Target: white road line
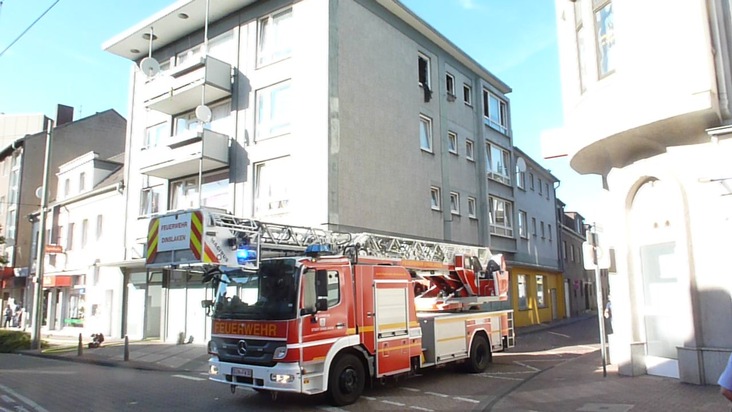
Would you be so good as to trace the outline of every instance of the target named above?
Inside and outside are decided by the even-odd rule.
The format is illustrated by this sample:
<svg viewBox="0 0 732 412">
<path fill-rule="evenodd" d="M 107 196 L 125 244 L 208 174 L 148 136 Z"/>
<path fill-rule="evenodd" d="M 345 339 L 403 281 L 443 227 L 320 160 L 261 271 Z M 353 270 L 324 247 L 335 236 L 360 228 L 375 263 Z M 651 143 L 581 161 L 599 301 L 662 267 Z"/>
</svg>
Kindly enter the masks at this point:
<svg viewBox="0 0 732 412">
<path fill-rule="evenodd" d="M 335 407 L 325 406 L 319 406 L 318 409 L 327 411 L 332 412 L 347 412 L 347 410 Z"/>
<path fill-rule="evenodd" d="M 75 374 L 78 372 L 68 371 L 47 371 L 31 370 L 11 369 L 7 369 L 2 371 L 3 374 L 11 373 L 20 374 L 28 374 L 51 375 L 70 375 Z"/>
<path fill-rule="evenodd" d="M 195 377 L 183 375 L 172 375 L 172 377 L 190 380 L 197 381 L 204 381 L 207 379 Z"/>
<path fill-rule="evenodd" d="M 15 400 L 9 396 L 2 394 L 4 395 L 0 395 L 0 399 L 7 403 L 15 403 Z"/>
<path fill-rule="evenodd" d="M 519 365 L 537 372 L 541 370 L 540 369 L 533 367 L 517 361 L 514 361 L 515 364 Z"/>
<path fill-rule="evenodd" d="M 439 393 L 431 392 L 423 392 L 428 395 L 432 395 L 445 398 L 449 397 L 449 395 Z"/>
<path fill-rule="evenodd" d="M 421 390 L 416 388 L 406 387 L 401 387 L 401 389 L 413 392 L 421 392 Z"/>
<path fill-rule="evenodd" d="M 406 406 L 406 404 L 392 401 L 384 400 L 383 400 L 380 402 L 387 404 L 397 406 Z"/>
<path fill-rule="evenodd" d="M 434 410 L 417 406 L 410 406 L 410 409 L 421 410 L 419 411 L 433 412 Z"/>
<path fill-rule="evenodd" d="M 567 338 L 571 338 L 569 337 L 571 336 L 563 334 L 550 331 L 548 333 L 559 336 Z"/>
<path fill-rule="evenodd" d="M 507 377 L 503 376 L 499 376 L 483 375 L 484 377 L 488 378 L 501 379 L 506 380 L 523 381 L 524 379 L 519 378 Z"/>
<path fill-rule="evenodd" d="M 48 412 L 46 409 L 37 404 L 33 400 L 29 399 L 9 388 L 3 385 L 0 385 L 0 390 L 5 392 L 16 398 L 30 407 L 34 410 L 38 412 Z"/>
<path fill-rule="evenodd" d="M 376 399 L 375 397 L 363 396 L 361 396 L 361 398 L 371 401 L 375 401 Z"/>
<path fill-rule="evenodd" d="M 529 374 L 533 374 L 536 372 L 532 371 L 514 371 L 510 372 L 495 372 L 481 373 L 477 375 L 480 376 L 486 376 L 505 375 L 514 375 Z"/>
<path fill-rule="evenodd" d="M 477 404 L 481 402 L 480 401 L 472 399 L 460 397 L 453 397 L 453 399 L 460 401 L 468 402 Z"/>
</svg>

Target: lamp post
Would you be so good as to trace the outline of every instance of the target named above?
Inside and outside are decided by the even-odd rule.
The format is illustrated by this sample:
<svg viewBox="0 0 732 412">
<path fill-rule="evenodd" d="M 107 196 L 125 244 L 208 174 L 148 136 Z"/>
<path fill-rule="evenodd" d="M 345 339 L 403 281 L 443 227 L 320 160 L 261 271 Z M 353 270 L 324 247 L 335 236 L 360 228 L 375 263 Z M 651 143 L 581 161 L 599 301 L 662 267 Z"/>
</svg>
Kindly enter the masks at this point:
<svg viewBox="0 0 732 412">
<path fill-rule="evenodd" d="M 39 227 L 36 262 L 36 281 L 34 284 L 34 309 L 33 316 L 31 349 L 37 350 L 41 349 L 41 327 L 43 319 L 43 280 L 45 256 L 45 245 L 46 241 L 45 236 L 46 216 L 48 201 L 48 185 L 50 169 L 53 121 L 49 119 L 47 122 L 46 135 L 46 142 L 43 177 L 41 200 L 41 207 L 39 221 Z"/>
</svg>

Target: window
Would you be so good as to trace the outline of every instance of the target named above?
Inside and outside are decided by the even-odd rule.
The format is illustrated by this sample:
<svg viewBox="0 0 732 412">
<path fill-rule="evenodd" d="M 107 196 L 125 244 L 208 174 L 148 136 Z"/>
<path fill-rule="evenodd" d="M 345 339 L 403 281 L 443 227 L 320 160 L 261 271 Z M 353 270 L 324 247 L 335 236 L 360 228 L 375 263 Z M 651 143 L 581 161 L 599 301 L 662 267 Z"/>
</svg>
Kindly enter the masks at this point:
<svg viewBox="0 0 732 412">
<path fill-rule="evenodd" d="M 543 193 L 543 185 L 542 180 L 540 177 L 538 180 L 538 194 L 541 196 Z"/>
<path fill-rule="evenodd" d="M 512 203 L 502 199 L 494 197 L 489 197 L 490 215 L 490 227 L 491 233 L 499 235 L 513 237 L 512 214 Z"/>
<path fill-rule="evenodd" d="M 68 250 L 72 250 L 74 245 L 74 239 L 75 223 L 69 223 L 68 227 L 66 243 L 66 249 Z"/>
<path fill-rule="evenodd" d="M 12 156 L 8 193 L 8 201 L 9 205 L 17 205 L 19 197 L 19 193 L 20 187 L 19 188 L 20 172 L 20 157 L 18 153 L 16 153 Z"/>
<path fill-rule="evenodd" d="M 526 179 L 526 175 L 525 171 L 521 171 L 517 165 L 515 171 L 516 180 L 516 184 L 518 188 L 526 190 L 525 189 Z"/>
<path fill-rule="evenodd" d="M 70 195 L 71 191 L 70 179 L 68 178 L 67 177 L 64 181 L 64 197 L 68 197 Z"/>
<path fill-rule="evenodd" d="M 528 309 L 527 292 L 526 275 L 519 274 L 517 277 L 518 295 L 518 306 L 520 310 L 524 310 Z"/>
<path fill-rule="evenodd" d="M 85 248 L 87 243 L 88 237 L 89 223 L 88 219 L 83 219 L 82 223 L 81 234 L 81 248 Z"/>
<path fill-rule="evenodd" d="M 340 291 L 339 272 L 328 270 L 327 287 L 327 299 L 329 308 L 337 305 L 340 301 Z"/>
<path fill-rule="evenodd" d="M 574 5 L 574 11 L 576 32 L 577 54 L 578 59 L 579 79 L 580 92 L 583 93 L 586 91 L 587 72 L 587 54 L 585 40 L 585 31 L 582 12 L 582 1 L 577 1 L 573 3 Z"/>
<path fill-rule="evenodd" d="M 103 226 L 103 215 L 99 214 L 96 219 L 96 240 L 97 240 L 101 239 L 103 231 L 102 232 Z"/>
<path fill-rule="evenodd" d="M 453 75 L 449 73 L 446 73 L 446 84 L 447 100 L 451 102 L 452 102 L 456 99 L 455 88 L 455 79 Z"/>
<path fill-rule="evenodd" d="M 85 190 L 86 182 L 86 176 L 85 172 L 81 172 L 79 176 L 79 192 L 81 192 Z"/>
<path fill-rule="evenodd" d="M 535 238 L 537 235 L 537 229 L 536 218 L 533 218 L 532 216 L 532 234 Z"/>
<path fill-rule="evenodd" d="M 456 133 L 448 131 L 447 135 L 448 139 L 448 149 L 450 153 L 458 155 L 457 144 L 458 139 Z"/>
<path fill-rule="evenodd" d="M 257 61 L 258 67 L 273 63 L 290 57 L 292 50 L 293 34 L 292 9 L 287 9 L 272 14 L 260 19 L 259 24 L 258 36 Z"/>
<path fill-rule="evenodd" d="M 472 161 L 474 161 L 474 143 L 471 139 L 466 139 L 466 156 L 467 160 Z"/>
<path fill-rule="evenodd" d="M 167 138 L 170 137 L 170 128 L 167 122 L 163 122 L 149 127 L 146 129 L 145 138 L 143 145 L 143 149 L 151 148 L 157 146 Z"/>
<path fill-rule="evenodd" d="M 599 0 L 593 0 L 594 7 L 596 38 L 597 42 L 596 46 L 597 50 L 598 74 L 600 78 L 602 78 L 613 72 L 615 68 L 614 48 L 615 44 L 613 11 L 611 1 L 607 0 L 603 1 Z"/>
<path fill-rule="evenodd" d="M 536 288 L 537 306 L 541 308 L 542 307 L 546 307 L 545 292 L 544 284 L 545 282 L 545 277 L 541 275 L 536 275 Z"/>
<path fill-rule="evenodd" d="M 546 235 L 545 230 L 545 224 L 542 220 L 542 222 L 540 222 L 541 236 L 542 239 L 545 239 Z"/>
<path fill-rule="evenodd" d="M 566 261 L 567 259 L 567 243 L 568 242 L 564 241 L 562 243 L 562 259 Z"/>
<path fill-rule="evenodd" d="M 500 99 L 485 89 L 483 91 L 483 104 L 484 120 L 486 124 L 502 133 L 507 133 L 507 106 L 506 102 Z"/>
<path fill-rule="evenodd" d="M 6 239 L 16 239 L 16 220 L 17 210 L 13 207 L 8 210 L 6 220 L 6 225 L 4 229 L 4 235 Z M 7 247 L 7 242 L 6 245 Z"/>
<path fill-rule="evenodd" d="M 455 192 L 451 192 L 450 195 L 450 206 L 451 214 L 455 215 L 459 215 L 460 213 L 460 205 L 459 194 Z"/>
<path fill-rule="evenodd" d="M 0 216 L 5 215 L 7 207 L 6 197 L 4 196 L 0 196 Z"/>
<path fill-rule="evenodd" d="M 430 102 L 432 91 L 431 93 L 430 72 L 430 59 L 426 56 L 422 54 L 418 54 L 418 76 L 419 86 L 423 88 L 424 94 L 424 102 Z"/>
<path fill-rule="evenodd" d="M 203 183 L 200 188 L 200 206 L 224 209 L 229 209 L 230 200 L 228 194 L 229 178 L 229 174 L 227 170 L 203 176 Z M 199 206 L 199 191 L 198 176 L 175 181 L 172 181 L 170 185 L 170 206 L 171 210 L 191 208 Z"/>
<path fill-rule="evenodd" d="M 289 80 L 281 83 L 256 91 L 256 103 L 257 105 L 255 134 L 257 139 L 262 139 L 285 134 L 290 132 L 292 114 L 291 93 Z"/>
<path fill-rule="evenodd" d="M 463 88 L 463 93 L 464 103 L 469 106 L 472 106 L 472 89 L 470 85 L 464 83 Z"/>
<path fill-rule="evenodd" d="M 157 186 L 149 187 L 144 187 L 141 192 L 140 201 L 140 205 L 139 216 L 149 216 L 161 212 L 160 203 L 164 188 L 161 184 Z"/>
<path fill-rule="evenodd" d="M 420 114 L 420 146 L 422 150 L 432 153 L 432 120 L 428 117 Z"/>
<path fill-rule="evenodd" d="M 472 197 L 468 197 L 468 216 L 471 218 L 477 218 L 477 204 L 476 199 Z"/>
<path fill-rule="evenodd" d="M 487 176 L 492 179 L 508 185 L 511 183 L 509 172 L 510 159 L 510 155 L 508 151 L 495 145 L 490 143 L 486 143 L 486 158 Z"/>
<path fill-rule="evenodd" d="M 550 195 L 548 183 L 545 182 L 545 191 L 546 199 L 548 200 L 550 197 Z"/>
<path fill-rule="evenodd" d="M 256 216 L 262 216 L 286 212 L 289 204 L 289 185 L 290 179 L 288 175 L 290 164 L 290 157 L 283 157 L 270 160 L 255 165 L 254 211 Z"/>
<path fill-rule="evenodd" d="M 575 246 L 573 245 L 571 245 L 570 250 L 570 261 L 574 262 L 575 260 Z"/>
<path fill-rule="evenodd" d="M 529 176 L 530 188 L 532 191 L 535 190 L 534 175 L 530 171 Z"/>
<path fill-rule="evenodd" d="M 551 241 L 553 240 L 552 229 L 552 225 L 550 224 L 548 224 L 548 237 L 549 241 Z"/>
<path fill-rule="evenodd" d="M 524 211 L 520 210 L 518 216 L 519 236 L 523 238 L 528 238 L 527 217 L 527 213 Z"/>
<path fill-rule="evenodd" d="M 431 210 L 441 211 L 441 203 L 440 188 L 432 186 L 430 189 Z"/>
</svg>

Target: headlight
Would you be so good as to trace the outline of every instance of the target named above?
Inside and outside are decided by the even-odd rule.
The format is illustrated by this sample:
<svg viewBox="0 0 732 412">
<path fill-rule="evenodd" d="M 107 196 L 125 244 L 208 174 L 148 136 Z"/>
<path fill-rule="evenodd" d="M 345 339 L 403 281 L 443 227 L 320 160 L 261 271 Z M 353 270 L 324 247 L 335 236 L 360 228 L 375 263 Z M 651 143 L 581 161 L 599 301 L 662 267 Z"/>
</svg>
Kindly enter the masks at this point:
<svg viewBox="0 0 732 412">
<path fill-rule="evenodd" d="M 218 348 L 216 344 L 213 340 L 210 340 L 207 345 L 207 349 L 209 354 L 216 355 L 218 355 Z"/>
<path fill-rule="evenodd" d="M 294 377 L 293 375 L 285 374 L 276 374 L 272 373 L 274 374 L 270 374 L 270 377 L 271 381 L 278 383 L 289 383 L 294 381 Z"/>
<path fill-rule="evenodd" d="M 284 359 L 287 353 L 287 348 L 286 346 L 284 347 L 280 347 L 276 348 L 274 352 L 273 359 Z"/>
<path fill-rule="evenodd" d="M 218 375 L 218 372 L 219 370 L 217 365 L 210 365 L 209 368 L 209 374 L 212 375 Z"/>
</svg>

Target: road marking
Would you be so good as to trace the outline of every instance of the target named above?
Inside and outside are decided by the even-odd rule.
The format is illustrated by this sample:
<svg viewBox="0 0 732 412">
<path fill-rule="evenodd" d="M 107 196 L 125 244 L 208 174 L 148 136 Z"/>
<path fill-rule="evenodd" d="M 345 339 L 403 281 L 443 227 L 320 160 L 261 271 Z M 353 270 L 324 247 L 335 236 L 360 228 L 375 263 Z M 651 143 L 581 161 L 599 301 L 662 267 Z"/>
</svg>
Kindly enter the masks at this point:
<svg viewBox="0 0 732 412">
<path fill-rule="evenodd" d="M 360 396 L 363 398 L 370 401 L 374 401 L 377 399 L 374 397 L 364 396 Z"/>
<path fill-rule="evenodd" d="M 11 389 L 5 386 L 0 384 L 0 390 L 5 392 L 16 398 L 30 407 L 34 410 L 38 412 L 48 412 L 47 410 L 34 402 L 30 399 L 23 396 Z"/>
<path fill-rule="evenodd" d="M 387 404 L 397 406 L 406 406 L 406 404 L 392 401 L 384 400 L 383 400 L 380 402 Z"/>
<path fill-rule="evenodd" d="M 9 396 L 2 394 L 4 395 L 0 395 L 0 399 L 7 403 L 15 403 L 15 400 Z"/>
<path fill-rule="evenodd" d="M 440 397 L 447 398 L 450 396 L 448 395 L 439 393 L 431 392 L 423 392 L 428 395 L 432 395 Z"/>
<path fill-rule="evenodd" d="M 421 410 L 419 411 L 433 412 L 434 410 L 417 406 L 410 406 L 410 409 Z"/>
<path fill-rule="evenodd" d="M 538 372 L 539 370 L 540 372 L 540 369 L 530 366 L 521 362 L 515 361 L 513 362 L 518 365 Z"/>
<path fill-rule="evenodd" d="M 347 412 L 347 410 L 339 408 L 327 406 L 321 406 L 317 408 L 319 409 L 331 412 Z"/>
<path fill-rule="evenodd" d="M 568 335 L 563 334 L 550 331 L 548 333 L 559 336 L 567 338 L 572 338 Z"/>
<path fill-rule="evenodd" d="M 172 377 L 190 380 L 197 381 L 204 381 L 207 379 L 195 377 L 183 375 L 172 375 Z"/>
<path fill-rule="evenodd" d="M 487 378 L 491 378 L 507 380 L 519 381 L 523 381 L 525 379 L 509 377 L 499 376 L 494 376 L 486 374 L 483 375 L 480 375 Z"/>
<path fill-rule="evenodd" d="M 472 399 L 460 397 L 453 397 L 453 399 L 460 401 L 468 402 L 477 404 L 481 402 L 480 401 Z"/>
<path fill-rule="evenodd" d="M 23 374 L 29 374 L 50 375 L 68 375 L 77 374 L 77 372 L 69 371 L 44 371 L 34 370 L 8 369 L 1 372 L 4 374 L 10 373 Z"/>
<path fill-rule="evenodd" d="M 401 387 L 401 389 L 413 392 L 421 392 L 421 390 L 416 388 L 406 387 Z"/>
</svg>

